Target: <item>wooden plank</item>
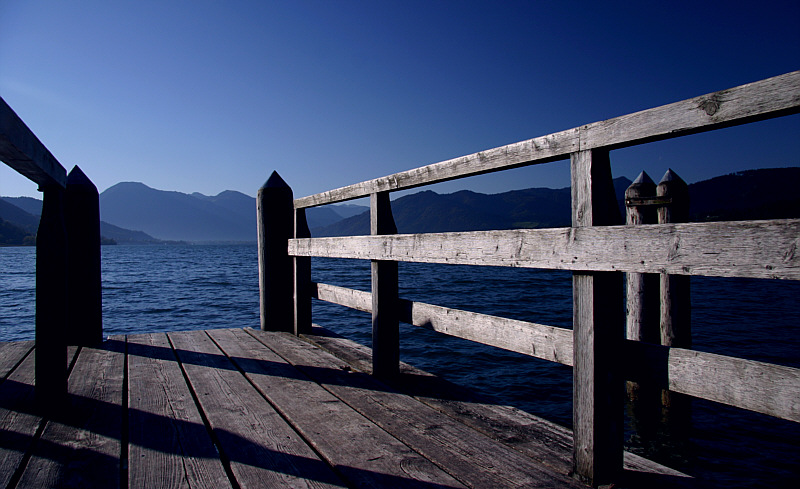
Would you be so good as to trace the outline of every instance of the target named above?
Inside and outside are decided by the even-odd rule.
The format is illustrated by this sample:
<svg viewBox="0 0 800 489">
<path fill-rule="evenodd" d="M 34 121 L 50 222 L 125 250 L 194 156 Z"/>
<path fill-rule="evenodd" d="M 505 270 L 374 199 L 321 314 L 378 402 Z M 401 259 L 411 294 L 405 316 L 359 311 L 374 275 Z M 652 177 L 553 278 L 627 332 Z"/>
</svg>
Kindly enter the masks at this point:
<svg viewBox="0 0 800 489">
<path fill-rule="evenodd" d="M 658 385 L 669 390 L 793 421 L 800 422 L 800 369 L 686 349 L 626 341 L 624 358 L 627 366 L 624 371 L 633 380 L 644 382 L 654 382 Z"/>
<path fill-rule="evenodd" d="M 125 347 L 124 340 L 113 339 L 104 343 L 101 348 L 82 348 L 69 379 L 70 404 L 47 424 L 20 481 L 20 487 L 120 487 L 120 465 L 123 411 L 122 406 Z"/>
<path fill-rule="evenodd" d="M 293 255 L 407 261 L 433 263 L 480 265 L 587 271 L 618 271 L 629 272 L 800 280 L 800 219 L 644 225 L 640 226 L 612 226 L 572 228 L 529 229 L 407 235 L 316 238 L 289 241 L 289 253 Z"/>
<path fill-rule="evenodd" d="M 329 391 L 414 450 L 430 460 L 469 487 L 584 487 L 572 479 L 548 468 L 516 451 L 499 443 L 410 397 L 398 392 L 368 375 L 342 369 L 340 360 L 312 345 L 292 336 L 252 330 L 247 330 L 250 334 L 264 341 L 270 348 L 321 384 Z"/>
<path fill-rule="evenodd" d="M 21 341 L 17 342 L 4 342 L 0 343 L 0 383 L 8 377 L 11 373 L 24 359 L 32 350 L 34 346 L 34 341 Z"/>
<path fill-rule="evenodd" d="M 240 488 L 281 487 L 342 487 L 342 482 L 329 466 L 318 457 L 313 451 L 246 379 L 203 331 L 182 333 L 170 333 L 169 337 L 220 448 L 230 464 L 230 468 Z"/>
<path fill-rule="evenodd" d="M 35 352 L 31 352 L 23 361 L 8 377 L 0 386 L 0 487 L 8 487 L 15 472 L 34 443 L 36 432 L 42 422 L 42 418 L 38 415 L 34 404 Z"/>
<path fill-rule="evenodd" d="M 603 147 L 618 148 L 653 141 L 660 140 L 796 113 L 800 110 L 800 70 L 670 104 L 587 125 L 582 128 L 580 139 L 580 149 L 585 150 Z"/>
<path fill-rule="evenodd" d="M 191 395 L 166 334 L 150 334 L 128 336 L 128 382 L 129 388 L 128 403 L 129 449 L 128 487 L 163 487 L 217 488 L 232 487 L 215 447 Z"/>
<path fill-rule="evenodd" d="M 434 485 L 438 487 L 464 487 L 441 469 L 414 452 L 299 371 L 270 349 L 242 330 L 215 330 L 208 333 L 260 391 L 292 425 L 339 474 L 346 479 L 349 487 L 416 487 Z"/>
<path fill-rule="evenodd" d="M 568 329 L 477 313 L 418 302 L 399 299 L 399 319 L 403 322 L 453 336 L 571 366 L 573 361 L 572 331 Z M 319 299 L 371 313 L 371 293 L 327 284 L 317 284 L 315 297 Z"/>
<path fill-rule="evenodd" d="M 401 190 L 521 166 L 567 158 L 570 153 L 606 147 L 616 148 L 671 138 L 794 113 L 800 111 L 800 70 L 790 73 L 721 91 L 575 128 L 398 173 L 297 199 L 294 204 L 298 209 L 364 197 L 376 192 Z"/>
<path fill-rule="evenodd" d="M 0 159 L 20 173 L 41 186 L 56 185 L 62 187 L 66 187 L 67 174 L 64 168 L 4 100 L 0 97 Z"/>
<path fill-rule="evenodd" d="M 574 272 L 573 277 L 573 346 L 574 350 L 573 375 L 573 453 L 574 475 L 593 485 L 615 483 L 621 474 L 623 458 L 623 415 L 622 382 L 617 370 L 616 362 L 621 352 L 625 323 L 623 305 L 622 274 L 608 272 Z M 617 224 L 621 221 L 615 198 L 608 151 L 590 150 L 573 154 L 571 159 L 572 227 L 590 227 Z"/>
<path fill-rule="evenodd" d="M 333 303 L 365 312 L 372 312 L 372 296 L 370 292 L 362 291 L 328 284 L 318 283 L 312 283 L 311 292 L 313 297 L 320 300 Z"/>
<path fill-rule="evenodd" d="M 402 190 L 435 183 L 536 163 L 543 163 L 565 158 L 572 152 L 579 149 L 578 128 L 556 133 L 519 142 L 444 161 L 402 172 L 305 197 L 296 199 L 294 203 L 296 208 L 304 208 L 360 198 L 378 192 Z"/>
<path fill-rule="evenodd" d="M 556 424 L 510 406 L 505 406 L 483 400 L 474 392 L 402 362 L 400 366 L 401 375 L 395 380 L 391 381 L 390 385 L 459 421 L 547 465 L 560 473 L 568 474 L 572 468 L 572 431 Z M 690 476 L 625 451 L 623 487 L 627 487 L 624 482 L 634 479 L 643 484 L 629 484 L 633 487 L 686 487 L 692 484 Z M 313 329 L 312 334 L 303 337 L 358 369 L 369 374 L 371 366 L 371 353 L 368 348 L 318 326 Z"/>
</svg>

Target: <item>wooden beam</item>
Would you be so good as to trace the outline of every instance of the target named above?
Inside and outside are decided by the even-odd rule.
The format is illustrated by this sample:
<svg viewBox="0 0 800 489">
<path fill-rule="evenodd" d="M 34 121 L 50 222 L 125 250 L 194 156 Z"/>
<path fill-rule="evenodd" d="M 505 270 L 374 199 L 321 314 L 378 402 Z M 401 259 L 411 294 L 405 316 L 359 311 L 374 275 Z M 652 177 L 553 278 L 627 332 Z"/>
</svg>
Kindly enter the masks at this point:
<svg viewBox="0 0 800 489">
<path fill-rule="evenodd" d="M 481 265 L 584 271 L 618 271 L 629 272 L 800 280 L 800 219 L 695 223 L 629 226 L 535 229 L 406 235 L 337 237 L 289 240 L 290 255 L 407 261 L 432 263 Z"/>
<path fill-rule="evenodd" d="M 397 313 L 399 284 L 398 279 L 398 265 L 396 261 L 372 259 L 371 264 L 372 321 L 373 376 L 381 377 L 392 377 L 398 373 L 399 363 L 399 321 Z M 388 191 L 372 194 L 370 200 L 371 235 L 386 235 L 396 233 L 396 226 L 392 214 Z"/>
<path fill-rule="evenodd" d="M 769 415 L 800 423 L 800 369 L 784 366 L 686 349 L 631 341 L 626 341 L 624 357 L 627 367 L 624 371 L 629 378 L 644 383 L 654 383 L 658 386 L 672 391 Z"/>
<path fill-rule="evenodd" d="M 613 149 L 681 136 L 800 112 L 800 70 L 790 73 L 654 108 L 495 148 L 297 199 L 293 202 L 296 208 L 305 208 L 364 197 L 377 192 L 401 190 L 516 167 L 565 159 L 575 151 L 602 148 Z"/>
<path fill-rule="evenodd" d="M 43 187 L 55 185 L 62 188 L 66 186 L 67 174 L 65 169 L 27 126 L 2 98 L 0 98 L 0 160 L 24 176 Z"/>
<path fill-rule="evenodd" d="M 399 320 L 405 323 L 427 328 L 448 335 L 571 366 L 573 361 L 572 331 L 568 329 L 494 316 L 429 304 L 399 299 Z M 313 295 L 318 299 L 366 312 L 371 312 L 371 293 L 327 284 L 316 283 L 312 285 Z"/>
<path fill-rule="evenodd" d="M 622 472 L 623 452 L 623 382 L 617 364 L 621 352 L 625 329 L 622 274 L 610 272 L 581 272 L 573 273 L 573 432 L 574 436 L 573 455 L 573 474 L 578 478 L 593 485 L 614 483 Z M 614 193 L 608 152 L 603 150 L 590 150 L 573 154 L 571 158 L 572 225 L 576 228 L 618 224 L 621 220 Z"/>
<path fill-rule="evenodd" d="M 285 331 L 293 331 L 294 302 L 293 297 L 294 284 L 293 275 L 293 262 L 286 252 L 286 242 L 293 236 L 294 224 L 294 217 L 292 205 L 292 190 L 277 173 L 273 172 L 267 182 L 258 191 L 257 206 L 258 262 L 259 267 L 260 321 L 262 330 Z"/>
</svg>

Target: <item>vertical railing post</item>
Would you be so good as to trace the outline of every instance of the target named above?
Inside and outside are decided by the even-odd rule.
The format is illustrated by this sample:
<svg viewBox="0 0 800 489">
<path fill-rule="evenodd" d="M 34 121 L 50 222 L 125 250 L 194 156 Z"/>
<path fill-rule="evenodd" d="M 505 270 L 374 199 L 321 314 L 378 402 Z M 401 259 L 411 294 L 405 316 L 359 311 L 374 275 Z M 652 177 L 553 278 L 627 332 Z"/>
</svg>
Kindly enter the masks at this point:
<svg viewBox="0 0 800 489">
<path fill-rule="evenodd" d="M 36 319 L 35 341 L 36 347 L 35 370 L 35 394 L 37 405 L 46 411 L 62 405 L 67 393 L 68 360 L 66 335 L 68 299 L 67 278 L 68 269 L 67 260 L 68 255 L 66 231 L 64 221 L 64 188 L 54 184 L 43 187 L 43 207 L 36 239 Z"/>
<path fill-rule="evenodd" d="M 310 289 L 311 279 L 311 257 L 299 257 L 293 257 L 293 276 L 294 316 L 294 333 L 297 335 L 311 333 L 311 316 L 312 312 L 311 307 L 311 293 Z M 294 209 L 294 238 L 310 238 L 311 236 L 307 222 L 305 209 Z"/>
<path fill-rule="evenodd" d="M 99 195 L 95 186 L 76 165 L 68 176 L 64 196 L 65 222 L 68 245 L 68 275 L 69 305 L 67 319 L 68 343 L 74 345 L 95 346 L 101 343 L 103 338 L 102 317 L 101 252 L 100 235 Z"/>
<path fill-rule="evenodd" d="M 277 172 L 273 172 L 267 182 L 259 189 L 257 199 L 257 223 L 261 330 L 293 332 L 293 265 L 288 253 L 288 240 L 293 236 L 293 195 L 291 189 Z"/>
<path fill-rule="evenodd" d="M 622 470 L 623 440 L 623 415 L 624 385 L 617 366 L 625 333 L 625 327 L 622 274 L 614 272 L 575 272 L 573 276 L 573 333 L 574 337 L 573 426 L 574 433 L 573 476 L 595 485 L 612 482 Z M 571 154 L 572 221 L 573 227 L 620 224 L 621 220 L 613 187 L 608 150 L 587 150 Z"/>
<path fill-rule="evenodd" d="M 399 323 L 397 307 L 398 299 L 398 265 L 396 261 L 371 260 L 372 309 L 373 375 L 380 377 L 390 377 L 397 374 L 399 367 Z M 397 231 L 391 210 L 389 192 L 378 192 L 370 195 L 371 235 L 396 234 Z"/>
</svg>

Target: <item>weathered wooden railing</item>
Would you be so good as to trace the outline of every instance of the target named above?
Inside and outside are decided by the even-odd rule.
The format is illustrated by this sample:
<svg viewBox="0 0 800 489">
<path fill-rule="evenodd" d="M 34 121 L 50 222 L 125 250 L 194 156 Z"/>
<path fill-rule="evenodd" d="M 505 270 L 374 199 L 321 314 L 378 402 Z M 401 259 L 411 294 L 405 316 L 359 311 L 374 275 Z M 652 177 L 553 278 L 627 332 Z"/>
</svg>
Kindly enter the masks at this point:
<svg viewBox="0 0 800 489">
<path fill-rule="evenodd" d="M 100 260 L 99 197 L 96 187 L 76 165 L 68 175 L 63 167 L 11 108 L 0 97 L 0 160 L 38 185 L 43 194 L 43 207 L 36 239 L 36 320 L 35 330 L 36 352 L 35 374 L 37 403 L 44 409 L 58 408 L 67 392 L 67 345 L 92 345 L 102 342 L 102 298 Z"/>
<path fill-rule="evenodd" d="M 661 384 L 664 389 L 800 422 L 800 369 L 625 339 L 623 272 L 641 274 L 699 275 L 800 280 L 800 219 L 735 222 L 623 225 L 613 191 L 609 155 L 611 150 L 800 112 L 800 71 L 781 76 L 454 159 L 294 200 L 294 215 L 290 211 L 291 191 L 276 173 L 259 193 L 260 213 L 262 328 L 291 329 L 298 334 L 311 330 L 311 297 L 372 313 L 374 374 L 390 375 L 398 370 L 398 320 L 445 333 L 574 367 L 574 474 L 597 485 L 613 481 L 622 468 L 624 380 Z M 571 166 L 572 228 L 397 235 L 390 209 L 389 192 L 495 171 L 570 158 Z M 573 270 L 573 330 L 559 328 L 398 299 L 397 261 Z M 305 221 L 305 208 L 370 196 L 371 236 L 310 238 Z M 372 260 L 372 293 L 311 282 L 309 261 L 312 256 Z M 285 203 L 261 204 L 279 192 Z M 283 299 L 271 300 L 272 289 Z M 267 245 L 276 251 L 264 254 Z"/>
</svg>

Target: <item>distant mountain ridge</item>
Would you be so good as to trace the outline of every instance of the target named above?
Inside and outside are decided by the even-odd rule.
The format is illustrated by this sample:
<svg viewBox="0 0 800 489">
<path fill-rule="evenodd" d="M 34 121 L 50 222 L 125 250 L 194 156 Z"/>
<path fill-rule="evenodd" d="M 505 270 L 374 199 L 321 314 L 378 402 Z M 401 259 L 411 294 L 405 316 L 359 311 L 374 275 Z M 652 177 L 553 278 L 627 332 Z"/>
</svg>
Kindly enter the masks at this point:
<svg viewBox="0 0 800 489">
<path fill-rule="evenodd" d="M 254 198 L 235 191 L 225 191 L 215 196 L 157 190 L 137 182 L 122 182 L 100 194 L 101 234 L 122 243 L 156 243 L 164 240 L 198 242 L 256 242 L 256 207 Z M 392 201 L 393 214 L 399 233 L 414 233 L 570 226 L 571 191 L 567 189 L 532 188 L 495 194 L 484 194 L 465 190 L 449 194 L 439 194 L 430 190 L 404 196 Z M 800 167 L 750 170 L 717 177 L 689 185 L 691 221 L 785 218 L 800 217 L 800 198 L 796 190 L 800 184 Z M 309 208 L 306 215 L 314 237 L 369 234 L 369 213 L 367 207 L 347 204 Z M 4 198 L 0 199 L 0 244 L 7 243 L 2 236 L 13 236 L 12 243 L 22 236 L 35 234 L 42 201 L 30 198 Z M 613 180 L 621 211 L 624 216 L 624 191 L 632 182 L 624 176 Z"/>
<path fill-rule="evenodd" d="M 257 238 L 256 229 L 256 202 L 254 198 L 240 192 L 228 190 L 214 196 L 208 196 L 197 192 L 190 194 L 172 191 L 157 190 L 137 182 L 123 182 L 109 188 L 100 194 L 101 219 L 125 228 L 140 230 L 159 239 L 195 242 L 255 242 Z M 363 212 L 365 206 L 338 205 L 310 209 L 306 216 L 310 227 L 329 225 L 353 214 Z"/>
</svg>

